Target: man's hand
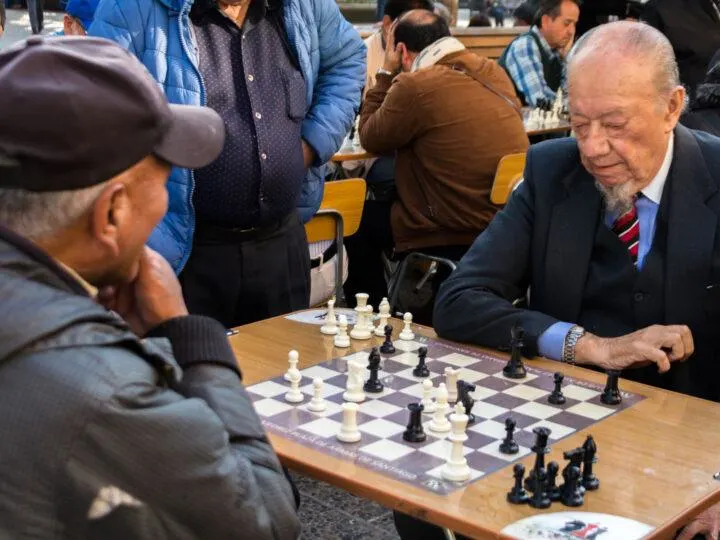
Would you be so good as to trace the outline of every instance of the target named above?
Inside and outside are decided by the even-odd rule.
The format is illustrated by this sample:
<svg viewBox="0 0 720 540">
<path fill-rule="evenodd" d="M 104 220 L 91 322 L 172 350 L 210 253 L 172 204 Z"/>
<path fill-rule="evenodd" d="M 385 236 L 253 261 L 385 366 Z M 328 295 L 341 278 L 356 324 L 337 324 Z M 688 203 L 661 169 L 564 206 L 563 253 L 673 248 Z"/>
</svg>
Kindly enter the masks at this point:
<svg viewBox="0 0 720 540">
<path fill-rule="evenodd" d="M 302 140 L 302 147 L 303 157 L 305 169 L 309 169 L 312 164 L 316 158 L 316 154 L 314 150 L 306 141 Z"/>
<path fill-rule="evenodd" d="M 395 33 L 396 23 L 394 23 L 388 33 L 385 49 L 385 55 L 383 69 L 392 73 L 395 74 L 399 73 L 402 65 L 402 54 L 396 45 L 395 40 Z"/>
<path fill-rule="evenodd" d="M 670 369 L 671 362 L 686 360 L 694 351 L 694 345 L 692 335 L 688 327 L 679 325 L 669 326 L 654 325 L 624 336 L 616 338 L 601 338 L 589 333 L 585 334 L 578 342 L 576 346 L 576 363 L 593 365 L 606 369 L 621 370 L 626 368 L 635 367 L 650 363 L 655 363 L 662 374 Z"/>
<path fill-rule="evenodd" d="M 139 264 L 138 274 L 134 282 L 116 287 L 107 287 L 99 292 L 98 299 L 104 306 L 117 312 L 129 325 L 138 336 L 143 336 L 156 326 L 171 319 L 188 314 L 179 282 L 168 262 L 159 254 L 146 246 Z"/>
<path fill-rule="evenodd" d="M 716 504 L 699 515 L 689 524 L 682 530 L 676 540 L 690 540 L 699 534 L 704 535 L 706 539 L 718 540 L 720 532 L 720 504 Z"/>
</svg>

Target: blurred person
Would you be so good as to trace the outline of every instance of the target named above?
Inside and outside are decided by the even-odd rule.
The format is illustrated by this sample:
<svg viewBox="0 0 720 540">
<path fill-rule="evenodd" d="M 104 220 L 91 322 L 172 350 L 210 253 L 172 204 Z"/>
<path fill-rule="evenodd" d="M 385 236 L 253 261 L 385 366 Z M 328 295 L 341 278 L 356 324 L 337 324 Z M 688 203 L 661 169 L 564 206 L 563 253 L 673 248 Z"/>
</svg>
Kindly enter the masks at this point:
<svg viewBox="0 0 720 540">
<path fill-rule="evenodd" d="M 705 80 L 696 87 L 695 94 L 690 101 L 690 110 L 681 117 L 682 124 L 689 128 L 707 132 L 720 138 L 720 50 L 712 58 Z"/>
<path fill-rule="evenodd" d="M 69 0 L 65 9 L 66 13 L 63 19 L 64 35 L 73 35 L 82 36 L 86 35 L 88 29 L 93 22 L 94 16 L 99 0 Z"/>
<path fill-rule="evenodd" d="M 479 13 L 472 16 L 469 21 L 468 27 L 491 27 L 492 25 L 490 19 L 487 14 Z"/>
</svg>

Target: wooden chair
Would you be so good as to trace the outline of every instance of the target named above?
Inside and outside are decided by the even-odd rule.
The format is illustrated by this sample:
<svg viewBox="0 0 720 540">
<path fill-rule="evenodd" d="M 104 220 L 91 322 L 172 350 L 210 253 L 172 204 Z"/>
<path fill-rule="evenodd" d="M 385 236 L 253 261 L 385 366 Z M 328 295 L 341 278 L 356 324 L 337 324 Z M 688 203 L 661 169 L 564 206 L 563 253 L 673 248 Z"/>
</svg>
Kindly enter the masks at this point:
<svg viewBox="0 0 720 540">
<path fill-rule="evenodd" d="M 366 183 L 362 178 L 332 181 L 325 184 L 323 198 L 320 208 L 316 214 L 305 226 L 309 243 L 332 240 L 337 244 L 335 298 L 339 302 L 342 297 L 344 253 L 343 239 L 356 233 L 360 225 L 366 194 Z"/>
<path fill-rule="evenodd" d="M 505 205 L 510 195 L 517 185 L 522 182 L 526 159 L 526 153 L 509 154 L 502 157 L 498 165 L 491 192 L 490 199 L 493 204 L 500 205 Z"/>
</svg>

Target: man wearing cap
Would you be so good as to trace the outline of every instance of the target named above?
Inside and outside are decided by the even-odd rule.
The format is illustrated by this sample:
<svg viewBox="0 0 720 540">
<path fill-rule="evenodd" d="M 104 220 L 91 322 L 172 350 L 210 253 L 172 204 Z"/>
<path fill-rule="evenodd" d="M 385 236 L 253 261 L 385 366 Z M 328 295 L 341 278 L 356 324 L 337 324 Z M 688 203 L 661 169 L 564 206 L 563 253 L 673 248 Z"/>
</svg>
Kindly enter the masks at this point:
<svg viewBox="0 0 720 540">
<path fill-rule="evenodd" d="M 64 28 L 63 32 L 65 36 L 74 35 L 84 36 L 92 23 L 99 0 L 69 0 L 66 6 L 66 13 L 63 20 L 63 24 Z"/>
<path fill-rule="evenodd" d="M 64 37 L 48 39 L 36 36 L 0 54 L 0 117 L 4 118 L 0 139 L 0 396 L 2 444 L 0 448 L 0 538 L 14 538 L 183 539 L 210 538 L 294 539 L 300 534 L 293 492 L 256 416 L 222 326 L 208 317 L 188 315 L 176 277 L 166 260 L 144 244 L 167 210 L 166 182 L 172 166 L 198 168 L 214 160 L 223 146 L 223 121 L 210 108 L 168 105 L 162 92 L 135 58 L 112 42 L 89 38 Z M 28 114 L 54 119 L 41 130 L 27 130 Z"/>
<path fill-rule="evenodd" d="M 169 185 L 170 202 L 168 214 L 151 236 L 150 245 L 164 255 L 179 273 L 190 312 L 211 315 L 229 327 L 308 307 L 310 264 L 303 222 L 310 220 L 322 202 L 324 165 L 340 146 L 350 128 L 359 105 L 365 73 L 365 48 L 358 34 L 342 16 L 334 0 L 101 0 L 89 34 L 111 38 L 137 55 L 164 89 L 170 102 L 210 106 L 222 116 L 228 136 L 219 158 L 206 168 L 174 170 Z"/>
</svg>

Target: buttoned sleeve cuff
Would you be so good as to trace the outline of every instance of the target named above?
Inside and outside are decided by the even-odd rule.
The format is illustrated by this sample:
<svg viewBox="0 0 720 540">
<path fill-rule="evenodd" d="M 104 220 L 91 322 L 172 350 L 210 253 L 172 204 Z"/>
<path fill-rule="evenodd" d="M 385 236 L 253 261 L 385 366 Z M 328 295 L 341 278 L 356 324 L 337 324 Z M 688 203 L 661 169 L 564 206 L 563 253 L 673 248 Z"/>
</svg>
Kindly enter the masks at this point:
<svg viewBox="0 0 720 540">
<path fill-rule="evenodd" d="M 564 322 L 557 322 L 552 325 L 539 336 L 538 341 L 538 351 L 540 356 L 554 360 L 561 360 L 565 339 L 569 331 L 575 324 Z"/>
</svg>

